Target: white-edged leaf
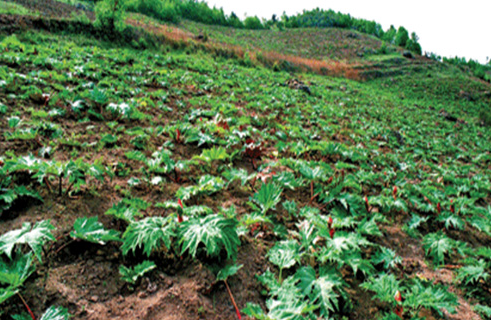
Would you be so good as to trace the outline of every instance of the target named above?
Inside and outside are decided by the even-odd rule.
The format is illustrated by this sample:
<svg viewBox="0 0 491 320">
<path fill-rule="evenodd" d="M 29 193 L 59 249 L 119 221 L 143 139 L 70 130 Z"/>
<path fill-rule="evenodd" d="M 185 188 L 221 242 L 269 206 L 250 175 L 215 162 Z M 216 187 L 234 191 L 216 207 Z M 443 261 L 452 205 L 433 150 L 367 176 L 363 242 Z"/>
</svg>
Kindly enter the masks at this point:
<svg viewBox="0 0 491 320">
<path fill-rule="evenodd" d="M 89 218 L 85 217 L 77 219 L 74 224 L 73 230 L 70 234 L 72 237 L 94 243 L 97 243 L 103 245 L 110 241 L 121 241 L 120 236 L 120 232 L 115 230 L 106 230 L 102 224 L 98 220 L 97 216 Z"/>
<path fill-rule="evenodd" d="M 28 244 L 35 254 L 39 261 L 42 261 L 42 247 L 46 242 L 55 240 L 55 238 L 50 232 L 56 228 L 50 224 L 50 220 L 44 220 L 36 223 L 31 230 L 31 223 L 24 223 L 21 229 L 11 231 L 5 234 L 0 237 L 0 253 L 5 253 L 11 259 L 13 249 L 16 244 Z"/>
<path fill-rule="evenodd" d="M 152 250 L 159 248 L 163 243 L 168 250 L 171 246 L 171 239 L 174 235 L 175 222 L 173 217 L 149 217 L 139 221 L 131 223 L 123 234 L 123 239 L 124 241 L 121 249 L 124 255 L 127 255 L 130 250 L 134 253 L 137 248 L 143 247 L 143 253 L 150 257 Z"/>
</svg>

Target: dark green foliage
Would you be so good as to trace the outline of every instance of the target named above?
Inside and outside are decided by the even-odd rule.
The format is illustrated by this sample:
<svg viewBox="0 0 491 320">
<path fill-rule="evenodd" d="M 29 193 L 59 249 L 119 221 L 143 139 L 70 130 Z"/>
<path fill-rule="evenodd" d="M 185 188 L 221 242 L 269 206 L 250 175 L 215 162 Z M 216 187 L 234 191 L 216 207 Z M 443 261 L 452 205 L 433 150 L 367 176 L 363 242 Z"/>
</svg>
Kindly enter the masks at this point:
<svg viewBox="0 0 491 320">
<path fill-rule="evenodd" d="M 408 39 L 405 45 L 405 48 L 410 51 L 417 54 L 421 55 L 422 53 L 422 49 L 419 43 L 418 42 L 419 38 L 417 37 L 416 33 L 413 32 L 410 39 Z"/>
<path fill-rule="evenodd" d="M 4 261 L 4 259 L 0 257 L 0 283 L 5 284 L 12 288 L 17 288 L 21 286 L 31 274 L 35 271 L 35 266 L 31 263 L 33 263 L 33 258 L 32 253 L 27 254 L 22 256 L 19 251 L 15 258 L 11 260 Z"/>
<path fill-rule="evenodd" d="M 175 1 L 161 0 L 128 0 L 128 11 L 138 12 L 165 22 L 178 23 L 180 20 L 179 3 Z"/>
<path fill-rule="evenodd" d="M 406 47 L 406 45 L 409 39 L 409 34 L 407 30 L 403 27 L 401 26 L 396 33 L 394 43 L 399 46 L 402 47 Z"/>
<path fill-rule="evenodd" d="M 252 17 L 248 17 L 244 20 L 244 24 L 245 28 L 250 29 L 263 29 L 264 27 L 260 19 L 256 16 Z"/>
<path fill-rule="evenodd" d="M 122 31 L 125 25 L 124 22 L 126 3 L 125 5 L 126 0 L 100 0 L 97 4 L 95 8 L 96 19 L 95 24 L 98 27 L 104 30 L 113 31 Z"/>
</svg>

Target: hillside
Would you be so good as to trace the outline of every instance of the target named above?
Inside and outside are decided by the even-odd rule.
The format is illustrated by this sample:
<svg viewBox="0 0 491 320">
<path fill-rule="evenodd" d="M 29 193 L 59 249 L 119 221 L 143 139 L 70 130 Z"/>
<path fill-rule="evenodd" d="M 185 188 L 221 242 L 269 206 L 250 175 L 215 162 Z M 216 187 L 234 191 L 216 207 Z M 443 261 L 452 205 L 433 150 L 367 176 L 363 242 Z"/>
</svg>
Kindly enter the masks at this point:
<svg viewBox="0 0 491 320">
<path fill-rule="evenodd" d="M 24 313 L 19 319 L 56 319 L 52 314 L 41 317 L 48 308 L 72 319 L 236 319 L 235 303 L 244 319 L 489 319 L 491 315 L 491 133 L 490 124 L 491 86 L 456 67 L 419 56 L 403 57 L 401 48 L 391 47 L 381 50 L 382 42 L 374 37 L 342 29 L 247 30 L 205 25 L 185 20 L 171 26 L 134 13 L 125 20 L 132 28 L 108 36 L 74 13 L 82 10 L 56 1 L 34 2 L 7 1 L 9 12 L 0 16 L 0 320 Z M 75 20 L 58 20 L 57 15 Z"/>
</svg>

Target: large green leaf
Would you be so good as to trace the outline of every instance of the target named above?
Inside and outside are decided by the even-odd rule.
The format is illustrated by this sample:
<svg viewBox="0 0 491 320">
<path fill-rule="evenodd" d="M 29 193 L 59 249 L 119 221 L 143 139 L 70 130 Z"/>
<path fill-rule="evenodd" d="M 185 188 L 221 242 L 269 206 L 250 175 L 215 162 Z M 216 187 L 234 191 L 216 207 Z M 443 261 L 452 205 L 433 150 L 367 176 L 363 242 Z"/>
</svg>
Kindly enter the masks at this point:
<svg viewBox="0 0 491 320">
<path fill-rule="evenodd" d="M 216 278 L 217 281 L 224 281 L 229 277 L 237 273 L 243 266 L 244 265 L 239 265 L 235 264 L 233 265 L 228 265 L 219 271 Z"/>
<path fill-rule="evenodd" d="M 318 278 L 314 269 L 310 266 L 307 267 L 303 267 L 296 272 L 295 277 L 300 280 L 298 285 L 304 295 L 308 296 L 312 303 L 316 303 L 320 308 L 320 314 L 326 317 L 333 311 L 338 308 L 338 302 L 339 294 L 334 290 L 340 288 L 343 283 L 340 276 L 332 270 L 328 269 L 322 269 Z"/>
<path fill-rule="evenodd" d="M 321 167 L 318 166 L 314 168 L 312 168 L 305 163 L 301 163 L 299 170 L 300 174 L 306 179 L 310 181 L 319 180 L 321 180 L 326 175 L 324 171 Z"/>
<path fill-rule="evenodd" d="M 457 277 L 454 279 L 457 281 L 463 283 L 467 285 L 472 284 L 477 284 L 481 280 L 485 283 L 490 276 L 490 275 L 486 270 L 491 266 L 482 259 L 478 261 L 474 260 L 469 264 L 464 266 L 458 270 Z"/>
<path fill-rule="evenodd" d="M 8 287 L 6 288 L 0 288 L 0 305 L 18 292 L 18 290 L 13 288 L 14 287 Z"/>
<path fill-rule="evenodd" d="M 35 254 L 39 261 L 42 261 L 42 248 L 45 243 L 50 240 L 55 240 L 54 236 L 51 234 L 51 230 L 55 230 L 55 227 L 51 225 L 50 220 L 45 220 L 35 224 L 31 230 L 31 223 L 24 223 L 21 229 L 11 231 L 5 234 L 0 237 L 0 253 L 5 253 L 11 259 L 13 249 L 16 244 L 28 244 Z"/>
<path fill-rule="evenodd" d="M 444 264 L 444 256 L 455 248 L 456 246 L 455 242 L 440 231 L 436 233 L 431 233 L 427 235 L 423 239 L 423 247 L 426 251 L 426 255 L 433 257 L 433 263 L 437 266 Z"/>
<path fill-rule="evenodd" d="M 195 159 L 201 160 L 207 163 L 211 163 L 213 161 L 223 160 L 227 160 L 230 156 L 227 154 L 226 150 L 222 147 L 217 148 L 215 147 L 210 148 L 212 149 L 207 149 L 203 150 L 200 156 L 196 156 L 192 158 Z"/>
<path fill-rule="evenodd" d="M 77 219 L 74 224 L 73 231 L 69 234 L 73 237 L 90 242 L 99 244 L 103 245 L 110 241 L 121 241 L 119 232 L 115 230 L 106 230 L 102 224 L 103 223 L 98 222 L 98 218 L 96 216 L 89 218 L 85 217 Z"/>
<path fill-rule="evenodd" d="M 22 285 L 25 281 L 35 270 L 35 268 L 32 264 L 33 260 L 32 253 L 24 255 L 17 253 L 15 259 L 8 261 L 4 261 L 0 256 L 0 283 L 9 285 L 13 288 L 16 288 Z"/>
<path fill-rule="evenodd" d="M 253 195 L 253 201 L 258 204 L 261 209 L 264 215 L 269 209 L 275 209 L 275 205 L 279 203 L 282 190 L 280 187 L 272 183 L 267 183 L 269 184 L 264 184 L 258 192 Z"/>
<path fill-rule="evenodd" d="M 71 316 L 68 312 L 68 310 L 62 307 L 57 307 L 51 306 L 43 315 L 40 320 L 68 320 Z"/>
<path fill-rule="evenodd" d="M 293 240 L 287 240 L 281 241 L 276 243 L 269 251 L 267 255 L 270 262 L 276 265 L 281 269 L 289 268 L 293 266 L 297 262 L 300 246 L 297 241 Z"/>
<path fill-rule="evenodd" d="M 195 258 L 200 242 L 204 245 L 207 253 L 211 256 L 218 256 L 222 248 L 225 248 L 228 258 L 235 258 L 237 251 L 237 247 L 240 243 L 236 229 L 238 223 L 236 219 L 229 219 L 217 214 L 213 214 L 202 218 L 196 217 L 190 219 L 180 224 L 178 236 L 180 245 L 182 245 L 182 253 L 188 250 L 191 255 Z"/>
<path fill-rule="evenodd" d="M 366 290 L 369 290 L 375 292 L 375 295 L 371 299 L 378 299 L 384 302 L 389 302 L 395 304 L 394 297 L 397 291 L 402 291 L 402 286 L 400 281 L 396 279 L 395 275 L 389 274 L 383 274 L 377 277 L 371 277 L 363 283 L 360 286 Z"/>
<path fill-rule="evenodd" d="M 171 246 L 171 238 L 175 235 L 174 231 L 175 225 L 175 219 L 171 217 L 149 217 L 140 221 L 131 223 L 128 227 L 123 235 L 123 239 L 124 241 L 121 250 L 125 256 L 130 250 L 134 253 L 137 248 L 143 247 L 143 252 L 149 257 L 152 251 L 153 250 L 159 248 L 163 243 L 168 250 Z"/>
<path fill-rule="evenodd" d="M 51 307 L 47 309 L 40 319 L 41 320 L 69 320 L 71 316 L 68 312 L 68 310 L 62 307 L 57 307 L 51 306 Z M 14 315 L 11 317 L 15 320 L 30 320 L 33 318 L 27 313 L 21 313 L 23 314 Z"/>
<path fill-rule="evenodd" d="M 136 206 L 129 205 L 123 201 L 121 201 L 117 204 L 115 204 L 109 209 L 104 213 L 107 215 L 111 215 L 118 219 L 120 219 L 130 223 L 135 221 L 135 217 L 140 217 L 143 215 L 142 214 Z"/>
<path fill-rule="evenodd" d="M 437 312 L 438 314 L 443 315 L 441 309 L 445 309 L 450 313 L 454 313 L 456 312 L 455 308 L 459 305 L 458 300 L 456 295 L 448 291 L 447 287 L 439 285 L 434 285 L 430 282 L 424 282 L 414 278 L 412 285 L 408 288 L 408 292 L 405 296 L 405 300 L 403 305 L 416 309 L 423 307 L 428 309 L 430 308 Z"/>
</svg>

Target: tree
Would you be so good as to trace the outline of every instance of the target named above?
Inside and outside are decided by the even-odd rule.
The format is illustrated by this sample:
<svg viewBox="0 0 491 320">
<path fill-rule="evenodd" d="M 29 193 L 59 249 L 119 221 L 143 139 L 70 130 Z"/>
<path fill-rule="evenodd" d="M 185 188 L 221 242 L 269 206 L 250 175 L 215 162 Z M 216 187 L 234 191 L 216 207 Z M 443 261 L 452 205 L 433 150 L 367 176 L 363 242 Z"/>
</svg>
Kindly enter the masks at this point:
<svg viewBox="0 0 491 320">
<path fill-rule="evenodd" d="M 411 35 L 411 39 L 407 40 L 407 42 L 405 46 L 406 49 L 414 53 L 421 55 L 422 53 L 422 49 L 419 43 L 418 42 L 419 38 L 414 31 Z"/>
<path fill-rule="evenodd" d="M 228 19 L 228 25 L 235 28 L 243 28 L 244 26 L 242 22 L 237 16 L 234 12 L 231 12 L 231 13 Z"/>
<path fill-rule="evenodd" d="M 126 5 L 126 0 L 102 0 L 97 3 L 95 10 L 96 18 L 95 25 L 102 29 L 106 29 L 112 32 L 117 31 L 122 31 L 125 25 L 124 20 Z"/>
<path fill-rule="evenodd" d="M 397 32 L 397 31 L 393 25 L 390 26 L 390 27 L 385 33 L 382 38 L 384 40 L 392 44 L 393 44 L 395 40 L 395 36 Z"/>
<path fill-rule="evenodd" d="M 407 30 L 404 27 L 400 26 L 395 37 L 395 44 L 401 47 L 405 47 L 409 39 L 409 34 Z"/>
</svg>

